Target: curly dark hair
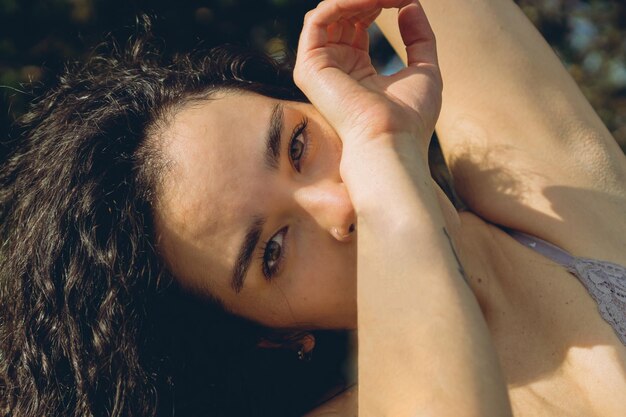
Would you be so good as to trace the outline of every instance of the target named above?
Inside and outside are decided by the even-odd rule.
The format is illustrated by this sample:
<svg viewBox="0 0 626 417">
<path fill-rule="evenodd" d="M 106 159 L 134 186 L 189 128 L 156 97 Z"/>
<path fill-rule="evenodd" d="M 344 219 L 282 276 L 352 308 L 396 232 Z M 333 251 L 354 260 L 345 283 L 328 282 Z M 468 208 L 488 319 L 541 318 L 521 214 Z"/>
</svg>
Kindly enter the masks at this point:
<svg viewBox="0 0 626 417">
<path fill-rule="evenodd" d="M 56 86 L 35 101 L 16 127 L 15 149 L 0 170 L 0 416 L 154 416 L 299 415 L 315 404 L 333 386 L 342 384 L 341 366 L 345 336 L 331 332 L 317 334 L 316 362 L 299 362 L 288 346 L 284 349 L 257 349 L 258 340 L 271 336 L 273 330 L 225 313 L 217 300 L 202 299 L 182 289 L 170 275 L 155 246 L 152 211 L 158 199 L 159 185 L 168 165 L 160 151 L 156 133 L 164 121 L 187 102 L 208 97 L 213 92 L 226 89 L 250 91 L 273 98 L 303 101 L 305 96 L 294 86 L 289 65 L 281 65 L 263 55 L 228 46 L 167 58 L 163 57 L 145 33 L 122 48 L 112 41 L 100 46 L 87 63 L 69 65 Z"/>
</svg>

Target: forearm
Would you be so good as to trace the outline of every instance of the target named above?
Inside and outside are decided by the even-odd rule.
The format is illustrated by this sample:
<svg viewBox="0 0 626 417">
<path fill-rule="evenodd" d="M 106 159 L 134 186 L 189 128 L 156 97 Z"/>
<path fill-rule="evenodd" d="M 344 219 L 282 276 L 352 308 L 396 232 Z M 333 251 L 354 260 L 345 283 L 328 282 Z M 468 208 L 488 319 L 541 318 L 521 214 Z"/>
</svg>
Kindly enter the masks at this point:
<svg viewBox="0 0 626 417">
<path fill-rule="evenodd" d="M 591 136 L 606 149 L 615 149 L 617 145 L 550 47 L 512 0 L 421 0 L 436 35 L 440 66 L 444 82 L 443 107 L 437 126 L 445 155 L 467 150 L 466 144 L 471 143 L 465 130 L 469 124 L 476 126 L 475 131 L 489 135 L 490 144 L 518 145 L 524 143 L 524 150 L 537 149 L 545 153 L 546 143 L 555 140 L 555 146 L 566 146 L 575 149 Z M 402 58 L 406 55 L 398 33 L 395 11 L 386 9 L 376 22 Z M 475 140 L 486 140 L 485 136 Z"/>
<path fill-rule="evenodd" d="M 360 417 L 379 416 L 506 416 L 511 414 L 507 391 L 483 316 L 473 294 L 465 283 L 449 240 L 444 230 L 445 223 L 432 187 L 428 170 L 416 145 L 412 152 L 381 151 L 377 153 L 370 150 L 355 151 L 350 163 L 350 176 L 345 179 L 358 214 L 358 267 L 359 411 Z"/>
</svg>

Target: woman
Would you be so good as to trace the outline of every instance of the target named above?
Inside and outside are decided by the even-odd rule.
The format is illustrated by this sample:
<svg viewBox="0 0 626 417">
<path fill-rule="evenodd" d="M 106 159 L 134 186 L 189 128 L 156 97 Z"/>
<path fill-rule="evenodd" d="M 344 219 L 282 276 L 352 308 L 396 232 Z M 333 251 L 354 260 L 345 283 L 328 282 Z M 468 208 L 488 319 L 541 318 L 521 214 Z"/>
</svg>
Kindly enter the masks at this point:
<svg viewBox="0 0 626 417">
<path fill-rule="evenodd" d="M 3 306 L 9 311 L 3 333 L 5 391 L 15 415 L 44 410 L 51 415 L 68 406 L 73 414 L 144 415 L 157 409 L 154 392 L 169 392 L 158 371 L 175 372 L 175 359 L 159 367 L 159 354 L 145 349 L 163 335 L 153 328 L 157 316 L 175 333 L 177 308 L 193 309 L 158 290 L 160 273 L 171 272 L 173 283 L 239 317 L 258 323 L 223 323 L 215 313 L 195 318 L 215 321 L 215 327 L 248 326 L 249 342 L 268 348 L 285 342 L 267 336 L 267 327 L 291 334 L 302 357 L 314 349 L 317 341 L 305 333 L 297 338 L 294 331 L 358 328 L 359 410 L 360 415 L 622 415 L 626 350 L 616 329 L 602 318 L 584 286 L 562 267 L 522 245 L 496 225 L 531 233 L 582 257 L 597 258 L 625 265 L 624 216 L 626 161 L 557 62 L 539 45 L 511 2 L 423 2 L 438 35 L 442 74 L 446 84 L 438 131 L 460 193 L 471 210 L 458 214 L 428 176 L 426 149 L 440 110 L 442 84 L 433 34 L 417 1 L 333 0 L 322 3 L 306 17 L 293 77 L 312 104 L 304 103 L 275 80 L 272 69 L 252 69 L 233 64 L 203 68 L 181 61 L 178 69 L 101 62 L 80 82 L 70 79 L 35 108 L 31 139 L 3 171 L 2 182 L 12 187 L 3 197 L 3 274 L 8 265 L 17 280 L 3 276 Z M 368 61 L 366 28 L 378 15 L 381 7 L 400 7 L 397 20 L 409 67 L 390 77 L 378 77 Z M 355 393 L 347 392 L 311 411 L 311 415 L 347 415 L 356 413 Z M 484 39 L 499 40 L 483 56 Z M 546 155 L 559 154 L 560 164 L 546 163 Z M 60 155 L 72 155 L 72 165 L 58 163 Z M 598 212 L 610 227 L 592 221 Z M 116 77 L 103 79 L 101 65 Z M 23 395 L 41 393 L 34 404 Z M 531 58 L 545 61 L 545 67 L 534 67 Z M 59 197 L 47 190 L 71 190 Z M 504 24 L 509 30 L 492 36 Z M 135 388 L 141 398 L 130 401 Z"/>
</svg>

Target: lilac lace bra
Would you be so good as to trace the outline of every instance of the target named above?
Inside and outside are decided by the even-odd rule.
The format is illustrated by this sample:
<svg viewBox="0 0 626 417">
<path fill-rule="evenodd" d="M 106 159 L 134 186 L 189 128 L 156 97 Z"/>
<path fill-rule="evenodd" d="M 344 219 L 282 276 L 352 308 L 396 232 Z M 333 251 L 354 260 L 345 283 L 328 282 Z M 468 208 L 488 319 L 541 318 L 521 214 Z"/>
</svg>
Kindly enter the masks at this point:
<svg viewBox="0 0 626 417">
<path fill-rule="evenodd" d="M 626 267 L 606 261 L 576 257 L 556 246 L 539 238 L 520 232 L 508 229 L 506 232 L 512 237 L 524 245 L 536 251 L 566 268 L 571 273 L 579 279 L 596 302 L 602 318 L 612 326 L 621 342 L 626 346 Z"/>
</svg>

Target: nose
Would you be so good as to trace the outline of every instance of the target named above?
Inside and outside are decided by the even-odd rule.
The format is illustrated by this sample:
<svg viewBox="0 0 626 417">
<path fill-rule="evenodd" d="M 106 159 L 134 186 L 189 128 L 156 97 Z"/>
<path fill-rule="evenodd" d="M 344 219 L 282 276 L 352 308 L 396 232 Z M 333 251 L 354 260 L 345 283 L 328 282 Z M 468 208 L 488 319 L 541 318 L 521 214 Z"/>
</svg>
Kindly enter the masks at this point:
<svg viewBox="0 0 626 417">
<path fill-rule="evenodd" d="M 295 193 L 295 200 L 304 210 L 316 220 L 320 227 L 327 231 L 337 240 L 343 242 L 347 242 L 351 241 L 356 225 L 356 218 L 355 211 L 349 196 L 347 189 L 343 183 L 327 180 L 299 188 Z"/>
</svg>

